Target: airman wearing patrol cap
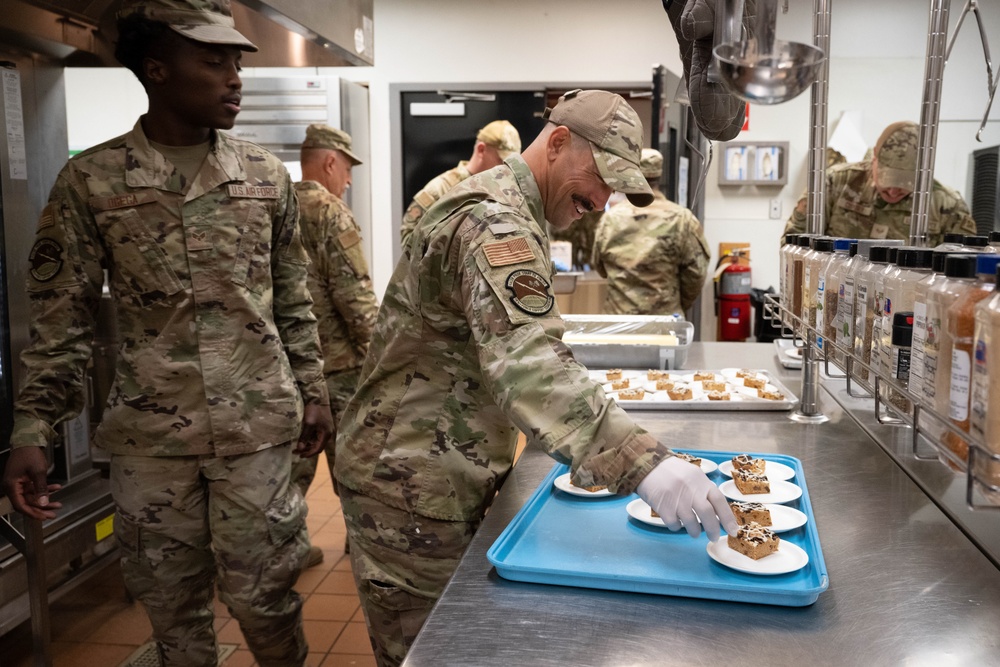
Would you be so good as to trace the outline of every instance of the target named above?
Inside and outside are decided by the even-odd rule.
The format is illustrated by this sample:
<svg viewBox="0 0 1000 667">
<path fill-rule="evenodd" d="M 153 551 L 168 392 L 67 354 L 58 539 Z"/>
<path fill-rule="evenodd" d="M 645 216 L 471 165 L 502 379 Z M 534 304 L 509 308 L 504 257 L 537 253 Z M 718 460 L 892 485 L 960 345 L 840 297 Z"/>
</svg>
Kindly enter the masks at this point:
<svg viewBox="0 0 1000 667">
<path fill-rule="evenodd" d="M 473 175 L 497 166 L 511 155 L 519 153 L 521 149 L 521 141 L 517 129 L 507 120 L 495 120 L 483 127 L 477 134 L 472 155 L 468 161 L 462 161 L 455 167 L 437 176 L 426 184 L 415 196 L 404 214 L 400 229 L 401 246 L 405 250 L 413 231 L 420 219 L 431 205 L 439 199 L 454 186 Z"/>
<path fill-rule="evenodd" d="M 301 538 L 305 514 L 303 498 L 289 480 L 293 453 L 319 453 L 333 429 L 317 328 L 307 285 L 308 258 L 299 233 L 297 200 L 283 162 L 259 146 L 226 135 L 240 110 L 240 54 L 257 48 L 235 29 L 228 1 L 128 0 L 121 7 L 115 56 L 141 79 L 148 97 L 148 110 L 129 132 L 75 155 L 59 173 L 38 226 L 27 290 L 31 301 L 32 339 L 22 356 L 26 369 L 23 388 L 13 411 L 12 450 L 4 475 L 5 490 L 16 510 L 37 519 L 52 518 L 61 505 L 50 501 L 45 453 L 60 423 L 78 414 L 106 268 L 120 345 L 115 379 L 93 441 L 110 454 L 110 486 L 116 507 L 115 528 L 126 587 L 147 611 L 161 666 L 215 665 L 218 653 L 213 618 L 214 591 L 236 619 L 258 665 L 303 665 L 308 651 L 302 627 L 300 596 L 292 589 L 308 546 Z"/>
<path fill-rule="evenodd" d="M 477 134 L 476 140 L 496 149 L 501 162 L 511 155 L 521 152 L 521 142 L 519 134 L 514 126 L 506 120 L 497 120 L 491 122 L 482 128 Z"/>
<path fill-rule="evenodd" d="M 351 168 L 363 162 L 353 151 L 352 140 L 348 133 L 324 124 L 313 124 L 308 127 L 301 148 L 302 181 L 294 185 L 298 199 L 303 243 L 310 257 L 308 287 L 314 301 L 313 312 L 317 319 L 324 360 L 324 373 L 335 423 L 339 421 L 348 400 L 354 392 L 369 343 L 378 307 L 363 249 L 361 231 L 343 197 L 346 188 L 350 183 Z M 315 476 L 318 457 L 297 457 L 293 464 L 292 479 L 305 496 Z M 323 561 L 323 550 L 312 544 L 305 566 L 310 567 Z M 331 471 L 334 466 L 334 449 L 331 441 L 324 449 Z"/>
<path fill-rule="evenodd" d="M 340 151 L 347 157 L 353 166 L 357 166 L 363 164 L 362 160 L 352 151 L 352 138 L 347 132 L 321 123 L 315 123 L 308 126 L 306 130 L 306 137 L 302 144 L 301 148 L 306 150 L 311 149 L 323 149 Z"/>
<path fill-rule="evenodd" d="M 704 475 L 636 425 L 587 373 L 560 340 L 564 330 L 550 282 L 552 271 L 545 225 L 566 229 L 587 212 L 602 209 L 615 188 L 642 204 L 654 198 L 639 168 L 643 133 L 637 113 L 619 96 L 608 91 L 569 91 L 547 115 L 549 122 L 524 152 L 455 186 L 427 212 L 387 287 L 358 387 L 339 425 L 335 469 L 351 546 L 352 566 L 377 661 L 383 667 L 400 664 L 416 634 L 449 579 L 511 467 L 519 429 L 531 443 L 572 466 L 574 485 L 603 485 L 622 496 L 636 491 L 663 516 L 668 526 L 718 537 L 721 523 L 735 531 L 735 521 L 722 494 Z"/>
<path fill-rule="evenodd" d="M 602 312 L 610 314 L 651 315 L 669 315 L 686 311 L 694 302 L 700 293 L 707 274 L 710 252 L 700 224 L 691 211 L 667 200 L 657 186 L 662 173 L 663 158 L 659 150 L 644 148 L 641 155 L 640 170 L 652 189 L 654 200 L 649 206 L 638 208 L 628 200 L 613 206 L 601 219 L 596 230 L 591 266 L 607 279 L 607 293 Z"/>
<path fill-rule="evenodd" d="M 164 23 L 180 35 L 199 43 L 234 46 L 242 50 L 257 52 L 259 48 L 236 30 L 230 0 L 124 0 L 118 14 L 119 20 L 134 16 L 151 21 Z"/>
<path fill-rule="evenodd" d="M 826 205 L 824 234 L 832 236 L 850 238 L 909 239 L 917 165 L 918 125 L 909 121 L 900 121 L 891 124 L 883 130 L 871 155 L 860 162 L 841 164 L 827 169 Z M 976 234 L 976 226 L 967 205 L 957 191 L 933 180 L 929 209 L 926 245 L 935 246 L 942 242 L 945 233 Z M 787 223 L 784 234 L 806 231 L 807 194 L 803 194 Z"/>
</svg>

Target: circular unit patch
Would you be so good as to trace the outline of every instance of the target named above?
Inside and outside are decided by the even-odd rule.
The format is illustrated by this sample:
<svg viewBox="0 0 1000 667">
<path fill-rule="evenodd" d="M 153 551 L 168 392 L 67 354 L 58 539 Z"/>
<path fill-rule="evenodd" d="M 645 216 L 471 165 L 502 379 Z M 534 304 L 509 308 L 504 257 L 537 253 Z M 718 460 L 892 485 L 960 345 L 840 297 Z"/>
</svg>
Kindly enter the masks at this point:
<svg viewBox="0 0 1000 667">
<path fill-rule="evenodd" d="M 554 302 L 554 298 L 548 291 L 549 285 L 537 272 L 522 269 L 514 271 L 506 277 L 505 286 L 512 291 L 511 301 L 518 309 L 533 315 L 544 315 L 552 309 Z"/>
<path fill-rule="evenodd" d="M 57 241 L 47 238 L 40 238 L 34 245 L 29 255 L 30 273 L 33 278 L 40 282 L 46 282 L 57 276 L 63 265 L 63 249 Z"/>
</svg>

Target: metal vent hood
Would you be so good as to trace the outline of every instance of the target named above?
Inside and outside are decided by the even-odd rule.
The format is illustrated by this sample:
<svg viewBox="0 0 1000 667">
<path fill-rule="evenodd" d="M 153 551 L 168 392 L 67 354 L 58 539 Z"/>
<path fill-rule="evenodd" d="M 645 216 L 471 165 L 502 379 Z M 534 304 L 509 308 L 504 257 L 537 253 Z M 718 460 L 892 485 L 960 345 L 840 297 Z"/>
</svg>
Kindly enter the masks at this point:
<svg viewBox="0 0 1000 667">
<path fill-rule="evenodd" d="M 284 0 L 232 0 L 232 10 L 238 29 L 261 48 L 258 53 L 245 53 L 242 63 L 249 67 L 314 67 L 369 66 L 374 64 L 373 0 L 330 0 L 320 1 Z M 0 0 L 5 19 L 0 27 L 0 44 L 5 44 L 48 56 L 68 66 L 117 66 L 113 53 L 116 36 L 115 17 L 122 0 Z"/>
</svg>

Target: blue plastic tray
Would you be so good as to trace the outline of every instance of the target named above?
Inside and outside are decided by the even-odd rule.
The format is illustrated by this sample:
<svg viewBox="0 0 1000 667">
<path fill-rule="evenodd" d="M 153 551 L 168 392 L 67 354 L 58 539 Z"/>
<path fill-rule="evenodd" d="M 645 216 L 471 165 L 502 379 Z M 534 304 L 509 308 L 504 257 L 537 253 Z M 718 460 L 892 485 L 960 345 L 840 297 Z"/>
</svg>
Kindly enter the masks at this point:
<svg viewBox="0 0 1000 667">
<path fill-rule="evenodd" d="M 801 498 L 786 504 L 807 514 L 806 525 L 779 535 L 780 539 L 802 547 L 810 557 L 807 566 L 795 572 L 779 575 L 756 575 L 739 572 L 716 562 L 707 554 L 707 537 L 692 538 L 684 531 L 676 533 L 634 520 L 627 514 L 626 505 L 638 496 L 583 498 L 558 491 L 552 481 L 569 470 L 568 466 L 557 464 L 490 548 L 487 557 L 502 577 L 517 581 L 787 606 L 808 606 L 830 585 L 801 463 L 796 457 L 771 454 L 752 454 L 756 457 L 785 464 L 796 470 L 791 481 L 803 489 Z M 720 464 L 743 452 L 685 451 Z M 719 484 L 728 478 L 717 470 L 708 477 Z"/>
</svg>

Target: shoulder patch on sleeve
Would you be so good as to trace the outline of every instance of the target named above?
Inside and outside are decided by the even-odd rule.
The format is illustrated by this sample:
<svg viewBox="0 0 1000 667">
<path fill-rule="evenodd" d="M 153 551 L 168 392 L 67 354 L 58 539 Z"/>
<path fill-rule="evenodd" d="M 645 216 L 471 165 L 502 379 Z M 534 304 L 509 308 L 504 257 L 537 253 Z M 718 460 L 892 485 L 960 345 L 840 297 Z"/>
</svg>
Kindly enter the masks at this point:
<svg viewBox="0 0 1000 667">
<path fill-rule="evenodd" d="M 38 232 L 55 224 L 55 214 L 53 210 L 54 205 L 50 203 L 45 206 L 39 219 L 37 230 Z"/>
<path fill-rule="evenodd" d="M 535 259 L 534 253 L 524 236 L 507 239 L 482 244 L 483 251 L 490 265 L 496 267 L 529 262 Z"/>
<path fill-rule="evenodd" d="M 418 192 L 414 197 L 413 201 L 420 205 L 424 210 L 428 209 L 439 197 L 425 189 Z"/>
<path fill-rule="evenodd" d="M 346 249 L 358 244 L 361 240 L 361 237 L 355 229 L 350 229 L 338 235 L 338 242 L 342 248 Z"/>
<path fill-rule="evenodd" d="M 36 281 L 47 282 L 56 277 L 64 265 L 63 248 L 56 240 L 43 237 L 36 241 L 29 254 L 30 274 Z"/>
<path fill-rule="evenodd" d="M 549 284 L 542 276 L 533 271 L 521 269 L 511 272 L 507 277 L 504 284 L 511 292 L 510 300 L 517 308 L 531 315 L 545 315 L 553 308 L 554 298 L 549 292 Z"/>
<path fill-rule="evenodd" d="M 517 226 L 512 223 L 506 222 L 496 222 L 489 225 L 489 229 L 492 234 L 496 236 L 513 233 L 518 230 Z"/>
</svg>

